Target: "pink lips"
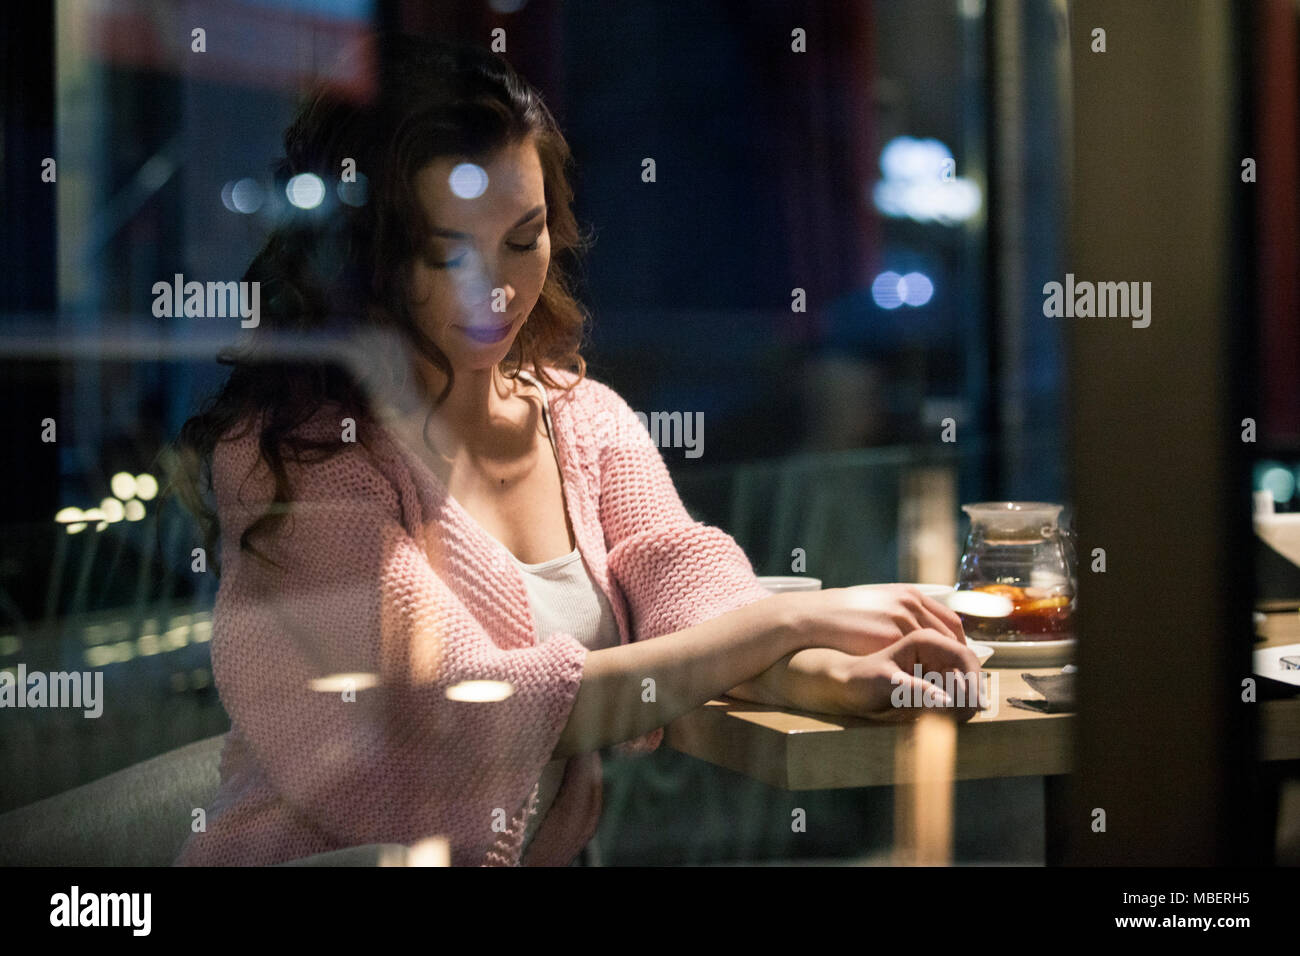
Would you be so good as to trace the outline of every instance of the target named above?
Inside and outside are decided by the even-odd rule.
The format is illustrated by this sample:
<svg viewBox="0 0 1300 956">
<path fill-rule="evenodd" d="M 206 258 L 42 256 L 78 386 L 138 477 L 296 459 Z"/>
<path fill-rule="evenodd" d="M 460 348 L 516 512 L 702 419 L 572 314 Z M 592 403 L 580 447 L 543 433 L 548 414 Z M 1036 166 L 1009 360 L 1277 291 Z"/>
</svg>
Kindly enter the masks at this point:
<svg viewBox="0 0 1300 956">
<path fill-rule="evenodd" d="M 498 342 L 505 338 L 513 325 L 509 324 L 492 329 L 473 329 L 462 326 L 456 326 L 465 336 L 478 343 L 487 344 Z"/>
</svg>

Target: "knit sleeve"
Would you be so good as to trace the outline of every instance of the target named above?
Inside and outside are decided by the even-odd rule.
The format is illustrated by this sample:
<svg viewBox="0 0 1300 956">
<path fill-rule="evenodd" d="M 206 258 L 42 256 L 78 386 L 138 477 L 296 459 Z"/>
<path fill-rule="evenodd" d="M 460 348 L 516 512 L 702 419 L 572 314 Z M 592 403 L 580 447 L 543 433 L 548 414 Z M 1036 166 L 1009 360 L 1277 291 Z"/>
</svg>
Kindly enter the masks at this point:
<svg viewBox="0 0 1300 956">
<path fill-rule="evenodd" d="M 599 397 L 602 440 L 599 471 L 601 524 L 606 537 L 608 570 L 628 600 L 634 640 L 643 640 L 684 629 L 770 596 L 758 581 L 750 561 L 735 540 L 722 529 L 693 520 L 680 499 L 659 449 L 626 401 L 609 387 L 592 381 Z M 663 733 L 656 731 L 628 750 L 655 750 Z"/>
<path fill-rule="evenodd" d="M 256 451 L 245 443 L 218 447 L 213 474 L 223 521 L 232 520 L 211 645 L 215 683 L 230 718 L 279 797 L 338 847 L 387 842 L 410 844 L 430 836 L 448 837 L 455 866 L 508 858 L 522 838 L 525 804 L 568 719 L 582 676 L 587 648 L 567 634 L 527 648 L 500 649 L 436 574 L 421 546 L 402 525 L 397 490 L 359 445 L 307 466 L 287 461 L 293 496 L 286 525 L 272 534 L 254 534 L 252 544 L 282 567 L 272 568 L 238 548 L 239 529 L 265 506 L 245 502 L 270 499 L 269 471 L 245 479 Z M 476 688 L 488 690 L 488 700 L 458 699 Z"/>
</svg>

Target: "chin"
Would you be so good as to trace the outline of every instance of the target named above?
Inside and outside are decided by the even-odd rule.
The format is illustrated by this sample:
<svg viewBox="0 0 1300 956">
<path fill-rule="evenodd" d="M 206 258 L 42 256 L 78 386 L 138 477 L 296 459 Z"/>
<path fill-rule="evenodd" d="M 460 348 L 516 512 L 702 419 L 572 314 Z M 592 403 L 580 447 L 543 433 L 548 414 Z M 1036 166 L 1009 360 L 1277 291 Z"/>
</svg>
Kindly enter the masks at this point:
<svg viewBox="0 0 1300 956">
<path fill-rule="evenodd" d="M 489 346 L 473 347 L 463 347 L 457 350 L 457 356 L 459 360 L 454 363 L 455 367 L 471 371 L 486 370 L 500 365 L 510 353 L 515 341 L 515 336 L 511 336 L 501 342 Z"/>
</svg>

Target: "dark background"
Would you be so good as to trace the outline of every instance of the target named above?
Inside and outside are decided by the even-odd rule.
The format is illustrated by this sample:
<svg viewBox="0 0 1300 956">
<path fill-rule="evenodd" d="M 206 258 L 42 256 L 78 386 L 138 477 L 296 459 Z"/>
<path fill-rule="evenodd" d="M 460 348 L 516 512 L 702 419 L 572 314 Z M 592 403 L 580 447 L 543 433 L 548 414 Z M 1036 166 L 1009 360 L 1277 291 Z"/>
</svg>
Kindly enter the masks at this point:
<svg viewBox="0 0 1300 956">
<path fill-rule="evenodd" d="M 177 272 L 201 281 L 238 279 L 274 219 L 273 202 L 247 216 L 223 206 L 222 187 L 247 176 L 265 183 L 299 96 L 346 43 L 380 26 L 486 42 L 494 26 L 507 29 L 507 58 L 544 94 L 576 155 L 576 214 L 597 235 L 579 289 L 593 316 L 588 373 L 616 388 L 635 409 L 704 413 L 705 455 L 662 450 L 691 513 L 734 533 L 761 574 L 790 573 L 789 552 L 799 546 L 827 586 L 914 578 L 922 560 L 900 524 L 908 478 L 926 467 L 952 476 L 952 497 L 940 503 L 956 553 L 964 527 L 957 503 L 999 498 L 1070 502 L 1064 477 L 1066 360 L 1061 323 L 1041 317 L 1041 285 L 1064 277 L 1070 210 L 1069 57 L 1087 54 L 1055 3 L 925 0 L 842 3 L 712 0 L 683 3 L 490 3 L 234 2 L 155 4 L 114 1 L 4 10 L 4 254 L 0 280 L 6 339 L 0 350 L 7 507 L 0 544 L 0 666 L 103 667 L 115 709 L 94 723 L 47 712 L 0 716 L 0 810 L 20 805 L 228 727 L 208 671 L 206 639 L 216 579 L 189 571 L 199 529 L 174 506 L 144 502 L 145 518 L 70 535 L 51 519 L 63 507 L 95 508 L 117 472 L 160 474 L 158 454 L 224 374 L 211 358 L 235 330 L 200 319 L 154 319 L 151 286 Z M 891 822 L 888 791 L 788 795 L 667 751 L 647 759 L 612 759 L 601 841 L 608 862 L 670 862 L 867 855 L 888 845 Z M 1274 82 L 1245 83 L 1243 122 L 1289 173 L 1245 229 L 1264 238 L 1259 325 L 1266 338 L 1256 479 L 1300 466 L 1300 416 L 1292 383 L 1296 369 L 1295 44 L 1263 60 Z M 870 201 L 884 147 L 901 136 L 941 141 L 982 197 L 976 215 L 950 225 L 886 216 Z M 958 856 L 964 860 L 1041 860 L 1042 798 L 1036 781 L 962 783 L 958 793 Z M 873 280 L 885 271 L 926 273 L 935 289 L 925 306 L 884 309 L 872 299 Z M 787 820 L 794 804 L 835 822 L 791 846 Z M 1241 43 L 1252 54 L 1269 34 L 1251 21 Z M 44 156 L 58 157 L 58 186 L 39 181 Z M 57 445 L 37 441 L 44 417 L 58 421 Z M 206 29 L 207 53 L 189 52 L 191 27 Z M 958 442 L 940 442 L 941 419 L 958 422 Z M 657 160 L 657 183 L 640 182 L 644 156 Z M 793 28 L 807 30 L 807 53 L 790 52 Z M 997 34 L 1010 11 L 1016 20 L 1011 46 Z M 806 290 L 807 312 L 790 311 L 793 288 Z M 1294 493 L 1277 493 L 1279 511 L 1294 508 Z"/>
</svg>

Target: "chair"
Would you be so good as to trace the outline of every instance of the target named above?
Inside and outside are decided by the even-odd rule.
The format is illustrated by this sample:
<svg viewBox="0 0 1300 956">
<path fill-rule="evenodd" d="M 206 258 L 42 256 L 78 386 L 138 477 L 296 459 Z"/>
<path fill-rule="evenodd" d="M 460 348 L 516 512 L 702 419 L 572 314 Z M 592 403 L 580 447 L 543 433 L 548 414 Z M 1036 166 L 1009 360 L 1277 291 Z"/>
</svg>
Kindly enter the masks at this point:
<svg viewBox="0 0 1300 956">
<path fill-rule="evenodd" d="M 100 779 L 0 815 L 0 866 L 171 866 L 189 834 L 192 808 L 210 806 L 219 786 L 219 763 L 224 735 L 217 735 L 179 748 L 121 770 Z M 387 853 L 405 861 L 406 848 L 395 844 L 374 844 L 337 850 L 281 864 L 285 866 L 376 866 Z"/>
</svg>

